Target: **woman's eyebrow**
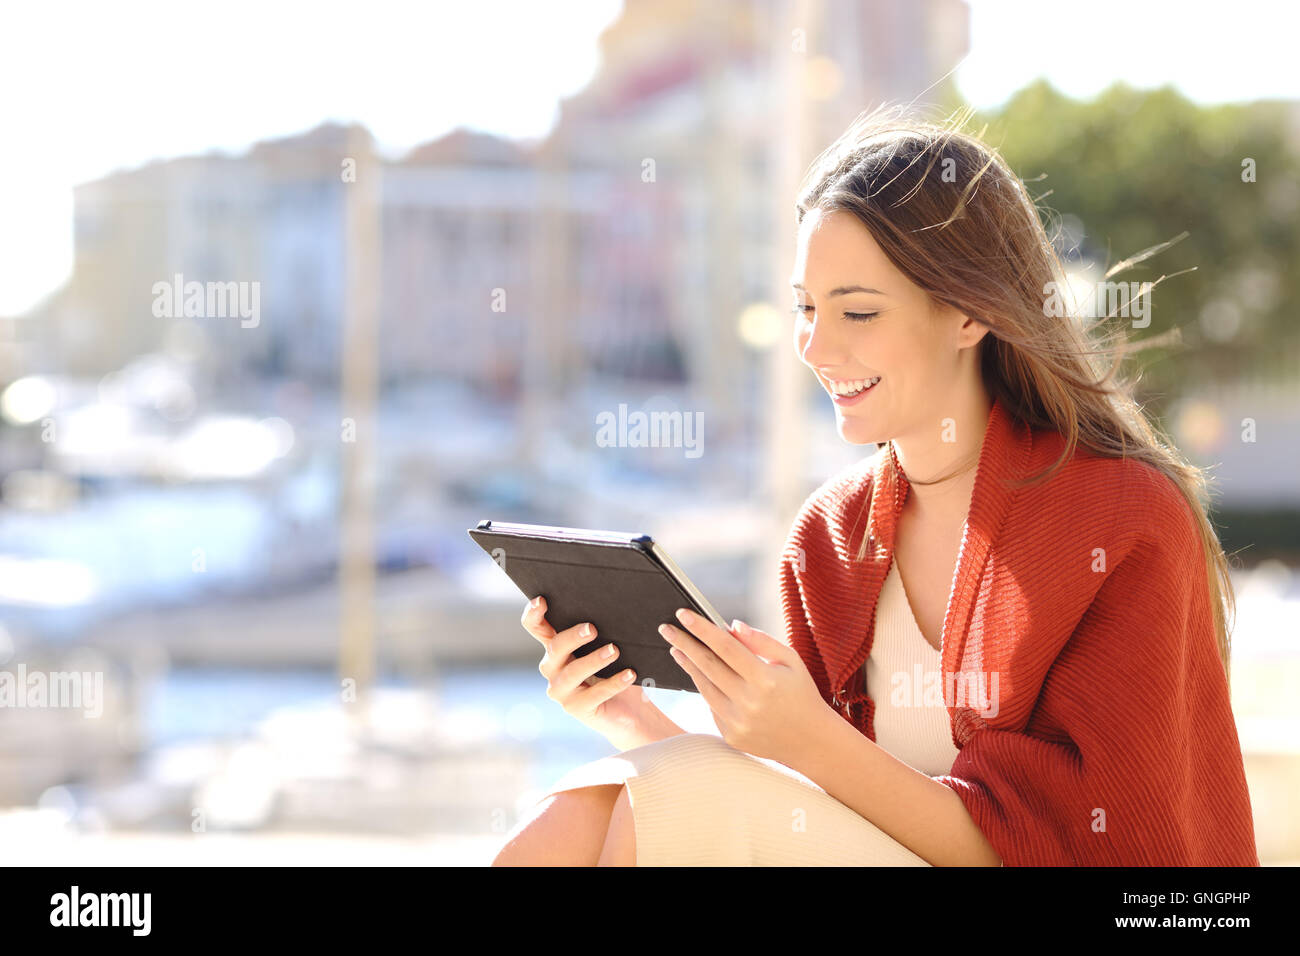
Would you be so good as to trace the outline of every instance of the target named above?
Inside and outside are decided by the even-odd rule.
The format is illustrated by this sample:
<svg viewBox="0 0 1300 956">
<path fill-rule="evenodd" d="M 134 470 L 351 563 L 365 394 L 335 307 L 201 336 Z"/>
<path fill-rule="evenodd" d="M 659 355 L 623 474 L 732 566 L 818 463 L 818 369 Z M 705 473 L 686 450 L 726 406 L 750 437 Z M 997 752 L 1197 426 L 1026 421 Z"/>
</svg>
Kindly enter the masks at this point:
<svg viewBox="0 0 1300 956">
<path fill-rule="evenodd" d="M 853 293 L 861 293 L 883 295 L 887 294 L 879 290 L 858 285 L 839 286 L 828 293 L 828 297 L 833 297 Z M 793 288 L 803 291 L 807 291 L 801 283 L 791 281 L 791 284 Z"/>
</svg>

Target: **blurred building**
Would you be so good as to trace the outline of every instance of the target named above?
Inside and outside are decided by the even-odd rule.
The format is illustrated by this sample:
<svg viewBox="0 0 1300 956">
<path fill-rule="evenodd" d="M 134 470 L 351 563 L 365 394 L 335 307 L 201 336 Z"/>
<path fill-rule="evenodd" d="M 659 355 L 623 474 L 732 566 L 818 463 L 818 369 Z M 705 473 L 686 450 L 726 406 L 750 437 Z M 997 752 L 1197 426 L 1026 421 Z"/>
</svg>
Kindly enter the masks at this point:
<svg viewBox="0 0 1300 956">
<path fill-rule="evenodd" d="M 967 50 L 967 10 L 962 0 L 791 3 L 771 1 L 717 4 L 633 0 L 601 39 L 603 66 L 588 88 L 563 104 L 557 128 L 545 143 L 518 144 L 459 130 L 383 166 L 383 377 L 446 374 L 488 384 L 519 376 L 519 363 L 503 346 L 519 342 L 526 320 L 575 345 L 555 352 L 557 360 L 633 377 L 726 379 L 736 370 L 735 321 L 741 307 L 770 295 L 778 229 L 773 229 L 774 152 L 830 140 L 856 112 L 885 98 L 910 99 L 949 71 Z M 338 369 L 345 260 L 343 166 L 356 130 L 328 123 L 305 134 L 261 143 L 239 156 L 212 154 L 149 164 L 81 185 L 75 193 L 75 263 L 72 281 L 43 310 L 49 318 L 46 358 L 67 372 L 103 373 L 165 343 L 175 324 L 152 314 L 155 282 L 260 281 L 263 319 L 255 329 L 206 317 L 194 325 L 213 345 L 219 372 L 328 378 Z M 779 85 L 786 56 L 806 65 L 806 93 L 817 108 L 803 143 L 790 143 Z M 736 402 L 734 388 L 718 388 L 720 408 Z M 683 367 L 687 355 L 714 368 Z M 494 310 L 498 290 L 505 290 L 505 311 Z"/>
<path fill-rule="evenodd" d="M 70 282 L 38 310 L 42 357 L 50 370 L 93 377 L 119 369 L 146 352 L 172 351 L 204 354 L 207 375 L 232 387 L 249 378 L 289 376 L 333 380 L 337 378 L 343 278 L 343 196 L 339 169 L 350 131 L 327 124 L 304 135 L 256 145 L 243 156 L 209 155 L 157 162 L 78 186 L 74 194 L 74 266 Z M 170 314 L 156 315 L 157 283 L 172 284 L 179 283 L 257 283 L 256 314 L 242 317 L 229 307 L 222 314 L 184 315 L 184 302 L 173 302 Z"/>
<path fill-rule="evenodd" d="M 607 278 L 594 298 L 572 305 L 557 288 L 552 313 L 573 316 L 569 323 L 547 323 L 546 332 L 575 338 L 601 350 L 592 365 L 627 375 L 652 370 L 663 373 L 679 362 L 720 432 L 730 433 L 756 411 L 746 381 L 759 355 L 744 348 L 739 317 L 751 303 L 783 303 L 794 234 L 792 169 L 806 164 L 860 112 L 885 100 L 910 101 L 942 79 L 969 49 L 968 10 L 963 0 L 789 2 L 785 0 L 716 4 L 633 0 L 600 39 L 602 67 L 587 88 L 564 103 L 546 152 L 553 167 L 600 170 L 608 182 L 598 236 L 580 237 L 570 246 L 577 262 Z M 929 92 L 935 100 L 950 89 L 942 83 Z M 569 349 L 543 349 L 542 355 L 573 354 Z"/>
<path fill-rule="evenodd" d="M 81 185 L 75 192 L 75 266 L 70 283 L 22 321 L 25 370 L 77 378 L 91 391 L 149 355 L 177 362 L 196 410 L 232 409 L 291 418 L 299 451 L 338 452 L 338 405 L 356 405 L 345 383 L 375 380 L 382 394 L 374 456 L 380 525 L 415 498 L 461 522 L 457 508 L 441 505 L 453 481 L 478 487 L 506 472 L 527 477 L 520 504 L 560 521 L 576 493 L 589 521 L 669 521 L 648 490 L 629 509 L 629 473 L 655 473 L 679 483 L 659 489 L 664 501 L 682 504 L 681 481 L 698 490 L 698 506 L 743 500 L 746 511 L 712 536 L 753 563 L 757 594 L 769 592 L 772 555 L 754 552 L 754 541 L 778 548 L 794 510 L 813 483 L 862 450 L 810 439 L 807 423 L 813 384 L 786 345 L 784 311 L 794 236 L 793 201 L 804 168 L 858 113 L 886 101 L 939 103 L 951 92 L 946 77 L 968 49 L 968 12 L 964 0 L 762 0 L 711 4 L 631 0 L 600 39 L 601 65 L 586 89 L 562 103 L 552 133 L 539 142 L 517 142 L 459 129 L 397 157 L 380 156 L 364 128 L 328 123 L 301 134 L 259 143 L 241 155 L 210 154 L 156 162 Z M 658 403 L 702 417 L 709 454 L 696 458 L 594 448 L 592 413 L 624 404 L 636 409 Z M 157 291 L 196 283 L 256 291 L 257 317 L 186 310 L 188 291 L 160 310 Z M 281 404 L 286 384 L 317 400 L 310 425 Z M 510 441 L 487 441 L 504 416 L 514 432 Z M 185 422 L 153 422 L 161 441 Z M 414 394 L 432 382 L 443 391 Z"/>
</svg>

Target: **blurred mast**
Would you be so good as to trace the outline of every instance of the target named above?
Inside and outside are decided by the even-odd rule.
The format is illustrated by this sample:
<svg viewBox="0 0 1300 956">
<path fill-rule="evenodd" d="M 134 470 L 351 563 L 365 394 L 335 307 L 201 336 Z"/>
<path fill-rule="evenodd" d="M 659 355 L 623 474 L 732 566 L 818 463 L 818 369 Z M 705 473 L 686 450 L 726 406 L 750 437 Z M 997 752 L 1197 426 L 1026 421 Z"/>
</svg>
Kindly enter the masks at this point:
<svg viewBox="0 0 1300 956">
<path fill-rule="evenodd" d="M 567 351 L 578 345 L 568 339 L 573 333 L 572 264 L 569 257 L 568 187 L 569 167 L 564 130 L 558 124 L 541 145 L 536 159 L 539 178 L 538 203 L 532 231 L 532 270 L 525 288 L 515 292 L 514 308 L 525 308 L 525 328 L 521 369 L 522 463 L 526 474 L 548 473 L 543 460 L 546 453 L 544 438 L 549 423 L 554 421 L 555 392 L 562 382 L 566 388 L 574 384 L 565 365 Z M 549 509 L 558 504 L 547 499 L 542 507 Z"/>
<path fill-rule="evenodd" d="M 375 452 L 378 301 L 379 291 L 381 167 L 361 126 L 350 127 L 348 156 L 356 162 L 356 181 L 344 183 L 346 229 L 345 250 L 346 277 L 341 382 L 342 418 L 352 420 L 351 440 L 341 440 L 342 477 L 340 559 L 339 563 L 340 619 L 339 678 L 355 681 L 355 714 L 364 720 L 375 669 L 375 586 L 373 488 L 373 469 Z"/>
<path fill-rule="evenodd" d="M 688 322 L 691 343 L 688 354 L 688 395 L 703 393 L 708 421 L 705 427 L 717 443 L 738 432 L 738 415 L 741 348 L 737 340 L 737 318 L 743 305 L 741 258 L 742 228 L 749 226 L 740 214 L 743 154 L 740 150 L 731 100 L 736 94 L 730 89 L 733 41 L 730 10 L 723 4 L 705 4 L 701 10 L 705 27 L 697 35 L 703 69 L 704 126 L 701 132 L 709 144 L 700 157 L 707 189 L 707 236 L 708 276 L 705 291 L 703 320 Z M 713 461 L 712 468 L 720 471 L 725 465 Z"/>
<path fill-rule="evenodd" d="M 762 532 L 751 589 L 757 625 L 780 639 L 785 632 L 777 580 L 780 555 L 791 523 L 806 494 L 803 479 L 808 450 L 803 367 L 794 356 L 789 335 L 780 335 L 765 355 L 766 407 L 761 433 L 765 438 L 764 465 L 767 528 Z M 772 300 L 782 317 L 781 304 L 790 301 L 789 277 L 797 231 L 794 224 L 794 200 L 804 169 L 805 146 L 810 134 L 806 107 L 804 67 L 819 29 L 821 0 L 798 0 L 789 6 L 787 19 L 780 19 L 784 4 L 775 5 L 771 70 L 778 120 L 769 137 L 774 239 L 772 244 L 773 260 L 770 265 Z M 806 41 L 805 53 L 794 50 L 795 30 L 802 30 Z"/>
</svg>

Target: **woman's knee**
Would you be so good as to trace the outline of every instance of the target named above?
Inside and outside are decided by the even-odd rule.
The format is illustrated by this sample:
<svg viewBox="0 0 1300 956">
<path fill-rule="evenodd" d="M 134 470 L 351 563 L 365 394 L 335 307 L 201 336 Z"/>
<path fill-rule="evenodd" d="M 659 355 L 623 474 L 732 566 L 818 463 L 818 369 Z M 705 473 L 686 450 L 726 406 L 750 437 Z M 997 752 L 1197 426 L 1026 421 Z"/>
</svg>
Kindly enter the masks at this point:
<svg viewBox="0 0 1300 956">
<path fill-rule="evenodd" d="M 591 865 L 598 858 L 604 843 L 613 809 L 623 785 L 618 783 L 578 787 L 548 794 L 532 806 L 508 834 L 492 865 Z"/>
<path fill-rule="evenodd" d="M 760 763 L 756 757 L 729 744 L 720 735 L 703 733 L 691 733 L 668 739 L 678 742 L 679 749 L 685 753 L 707 756 L 714 767 L 713 761 L 720 761 L 724 767 L 728 764 L 747 767 Z"/>
</svg>

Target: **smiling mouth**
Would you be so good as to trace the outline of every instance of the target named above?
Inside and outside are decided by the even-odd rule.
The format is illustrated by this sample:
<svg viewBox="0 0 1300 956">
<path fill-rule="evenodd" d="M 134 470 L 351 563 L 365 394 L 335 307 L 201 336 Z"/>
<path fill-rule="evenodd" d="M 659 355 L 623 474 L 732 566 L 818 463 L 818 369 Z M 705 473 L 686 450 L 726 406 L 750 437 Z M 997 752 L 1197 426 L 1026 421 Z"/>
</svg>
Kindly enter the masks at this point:
<svg viewBox="0 0 1300 956">
<path fill-rule="evenodd" d="M 852 380 L 827 380 L 827 387 L 834 397 L 841 398 L 854 398 L 868 390 L 881 380 L 880 375 L 872 378 Z"/>
</svg>

